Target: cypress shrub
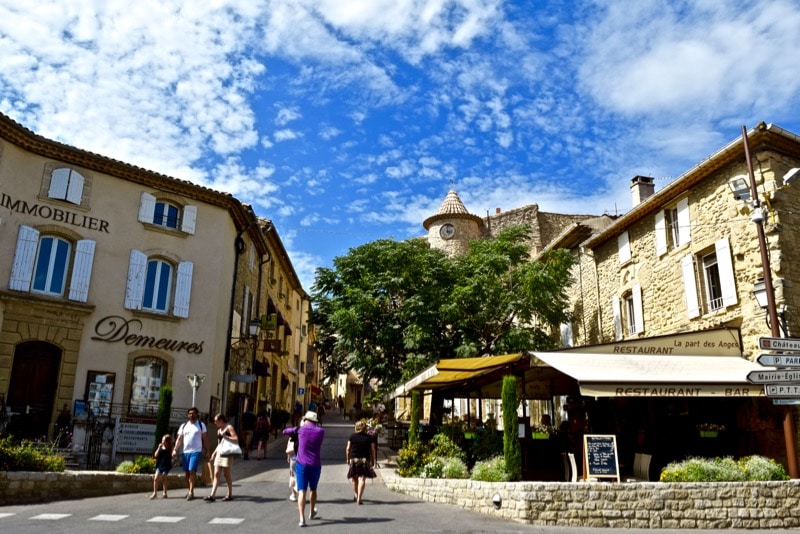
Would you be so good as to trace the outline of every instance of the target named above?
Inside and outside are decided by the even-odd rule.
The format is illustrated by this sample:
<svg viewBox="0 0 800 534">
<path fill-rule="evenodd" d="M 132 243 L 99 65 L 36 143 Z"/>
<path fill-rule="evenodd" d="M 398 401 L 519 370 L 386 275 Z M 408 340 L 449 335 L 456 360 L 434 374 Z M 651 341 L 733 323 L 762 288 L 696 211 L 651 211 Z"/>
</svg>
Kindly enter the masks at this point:
<svg viewBox="0 0 800 534">
<path fill-rule="evenodd" d="M 518 421 L 517 408 L 518 404 L 517 395 L 517 382 L 516 377 L 510 375 L 503 378 L 502 389 L 502 404 L 504 429 L 503 440 L 504 441 L 503 448 L 506 470 L 511 480 L 517 480 L 521 479 L 521 450 L 518 437 Z"/>
<path fill-rule="evenodd" d="M 173 390 L 171 386 L 162 386 L 159 391 L 159 401 L 157 415 L 153 450 L 157 450 L 163 435 L 170 433 L 170 418 L 173 395 Z"/>
</svg>

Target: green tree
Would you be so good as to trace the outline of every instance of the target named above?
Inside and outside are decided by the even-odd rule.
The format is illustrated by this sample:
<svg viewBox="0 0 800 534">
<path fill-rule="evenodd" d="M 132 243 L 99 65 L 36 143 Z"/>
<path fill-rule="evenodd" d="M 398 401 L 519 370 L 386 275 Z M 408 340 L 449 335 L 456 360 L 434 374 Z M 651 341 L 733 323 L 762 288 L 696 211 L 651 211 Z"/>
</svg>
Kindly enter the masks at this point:
<svg viewBox="0 0 800 534">
<path fill-rule="evenodd" d="M 333 268 L 319 268 L 313 290 L 319 350 L 326 376 L 333 377 L 351 368 L 361 373 L 365 380 L 379 378 L 387 390 L 442 358 L 479 356 L 551 348 L 554 344 L 549 335 L 556 326 L 568 319 L 565 289 L 569 281 L 572 256 L 565 250 L 550 251 L 533 261 L 529 257 L 529 226 L 518 226 L 501 231 L 494 239 L 475 239 L 466 255 L 450 258 L 421 239 L 403 241 L 379 240 L 350 250 L 348 254 L 334 259 Z"/>
<path fill-rule="evenodd" d="M 503 448 L 506 470 L 509 475 L 511 480 L 520 480 L 522 468 L 521 451 L 518 435 L 518 420 L 517 409 L 518 405 L 517 390 L 517 379 L 513 376 L 505 376 L 503 379 L 502 387 L 503 433 Z"/>
<path fill-rule="evenodd" d="M 162 436 L 170 432 L 170 418 L 173 395 L 173 389 L 169 386 L 162 386 L 159 391 L 159 400 L 157 412 L 155 434 L 154 438 L 155 440 L 153 450 L 155 450 L 161 442 Z"/>
</svg>

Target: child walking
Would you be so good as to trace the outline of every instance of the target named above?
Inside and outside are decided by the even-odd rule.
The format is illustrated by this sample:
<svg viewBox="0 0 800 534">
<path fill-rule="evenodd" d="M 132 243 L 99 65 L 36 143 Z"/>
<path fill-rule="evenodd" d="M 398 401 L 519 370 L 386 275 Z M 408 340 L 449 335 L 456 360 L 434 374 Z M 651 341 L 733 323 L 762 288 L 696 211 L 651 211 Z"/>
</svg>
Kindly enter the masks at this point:
<svg viewBox="0 0 800 534">
<path fill-rule="evenodd" d="M 289 484 L 291 491 L 289 498 L 290 501 L 296 502 L 298 495 L 295 473 L 296 467 L 297 441 L 297 435 L 295 432 L 287 442 L 286 451 L 287 457 L 287 461 L 289 465 Z"/>
<path fill-rule="evenodd" d="M 154 454 L 156 460 L 156 464 L 153 485 L 153 492 L 149 498 L 154 499 L 157 495 L 160 482 L 163 488 L 162 498 L 167 498 L 168 482 L 168 475 L 172 465 L 172 453 L 173 445 L 172 438 L 169 434 L 165 434 Z"/>
</svg>

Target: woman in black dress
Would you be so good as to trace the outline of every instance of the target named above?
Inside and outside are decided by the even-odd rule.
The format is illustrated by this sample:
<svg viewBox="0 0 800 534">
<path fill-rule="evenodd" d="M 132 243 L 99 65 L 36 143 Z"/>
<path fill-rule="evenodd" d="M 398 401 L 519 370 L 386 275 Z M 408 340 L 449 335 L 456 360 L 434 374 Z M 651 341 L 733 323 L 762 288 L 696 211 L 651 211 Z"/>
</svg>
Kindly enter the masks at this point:
<svg viewBox="0 0 800 534">
<path fill-rule="evenodd" d="M 352 480 L 353 486 L 354 496 L 353 500 L 359 504 L 364 504 L 362 500 L 367 478 L 375 478 L 375 473 L 373 467 L 375 466 L 377 450 L 376 449 L 375 440 L 366 431 L 366 423 L 358 420 L 355 424 L 355 431 L 349 438 L 346 449 L 346 461 L 349 466 L 348 475 L 348 479 Z"/>
</svg>

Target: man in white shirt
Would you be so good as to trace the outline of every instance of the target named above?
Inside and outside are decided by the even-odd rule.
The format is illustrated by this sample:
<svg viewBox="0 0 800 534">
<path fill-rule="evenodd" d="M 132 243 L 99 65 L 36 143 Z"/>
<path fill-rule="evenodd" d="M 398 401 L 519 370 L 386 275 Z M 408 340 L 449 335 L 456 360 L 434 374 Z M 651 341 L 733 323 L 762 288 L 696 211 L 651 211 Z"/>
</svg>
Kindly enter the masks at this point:
<svg viewBox="0 0 800 534">
<path fill-rule="evenodd" d="M 188 493 L 185 499 L 190 500 L 194 500 L 194 491 L 197 481 L 196 471 L 201 464 L 201 458 L 205 449 L 205 461 L 208 461 L 209 451 L 209 447 L 207 435 L 207 430 L 205 424 L 199 421 L 199 410 L 195 407 L 188 409 L 188 416 L 189 420 L 180 427 L 177 434 L 177 438 L 173 450 L 173 457 L 177 456 L 177 452 L 181 446 L 183 446 L 182 463 L 186 476 L 188 485 Z"/>
</svg>

